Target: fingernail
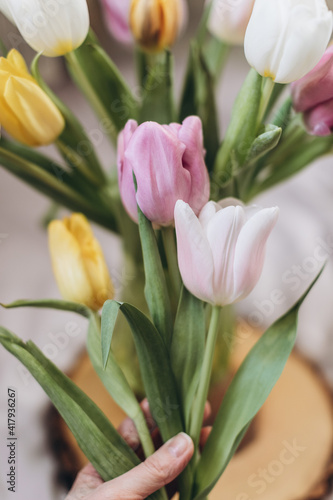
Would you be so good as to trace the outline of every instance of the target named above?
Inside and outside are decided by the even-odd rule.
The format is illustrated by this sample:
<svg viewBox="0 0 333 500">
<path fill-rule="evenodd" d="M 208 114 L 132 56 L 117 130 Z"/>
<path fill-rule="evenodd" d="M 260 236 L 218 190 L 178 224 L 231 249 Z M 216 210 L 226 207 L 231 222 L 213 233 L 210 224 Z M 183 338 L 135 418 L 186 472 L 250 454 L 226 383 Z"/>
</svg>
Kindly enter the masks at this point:
<svg viewBox="0 0 333 500">
<path fill-rule="evenodd" d="M 188 435 L 184 433 L 180 433 L 169 441 L 167 444 L 168 449 L 170 454 L 178 458 L 182 456 L 188 449 L 189 445 L 193 445 L 193 443 L 191 439 Z"/>
</svg>

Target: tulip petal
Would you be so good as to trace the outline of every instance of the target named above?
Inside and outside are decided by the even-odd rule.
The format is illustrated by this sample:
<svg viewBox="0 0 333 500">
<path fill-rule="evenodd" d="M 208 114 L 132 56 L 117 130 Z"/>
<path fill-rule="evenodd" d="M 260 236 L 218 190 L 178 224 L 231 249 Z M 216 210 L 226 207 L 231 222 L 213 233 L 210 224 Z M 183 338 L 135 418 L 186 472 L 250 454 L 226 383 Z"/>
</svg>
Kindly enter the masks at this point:
<svg viewBox="0 0 333 500">
<path fill-rule="evenodd" d="M 18 77 L 10 77 L 7 82 L 3 96 L 8 106 L 24 127 L 27 133 L 33 137 L 36 145 L 44 145 L 53 143 L 63 130 L 65 123 L 60 111 L 38 85 L 24 78 Z"/>
<path fill-rule="evenodd" d="M 138 126 L 137 122 L 133 120 L 129 120 L 126 125 L 124 130 L 119 134 L 118 139 L 117 165 L 118 171 L 118 179 L 120 192 L 123 203 L 127 212 L 134 221 L 138 223 L 138 214 L 135 188 L 133 178 L 133 171 L 131 167 L 126 167 L 125 152 L 134 133 Z"/>
<path fill-rule="evenodd" d="M 93 309 L 100 309 L 106 300 L 114 298 L 114 290 L 102 250 L 92 231 L 88 220 L 81 214 L 73 214 L 70 218 L 64 221 L 72 235 L 74 236 L 78 243 L 86 272 L 93 291 L 94 301 L 94 305 Z"/>
<path fill-rule="evenodd" d="M 89 28 L 89 14 L 86 0 L 66 0 L 66 2 L 45 2 L 41 0 L 10 0 L 8 6 L 12 16 L 21 34 L 26 41 L 35 51 L 40 52 L 47 56 L 54 57 L 64 54 L 73 50 L 81 45 L 87 36 Z"/>
<path fill-rule="evenodd" d="M 317 136 L 326 136 L 330 135 L 333 128 L 333 99 L 329 100 L 331 101 L 324 102 L 304 114 L 304 120 L 307 128 L 310 133 Z"/>
<path fill-rule="evenodd" d="M 278 208 L 261 209 L 246 222 L 239 235 L 235 250 L 234 263 L 234 282 L 235 286 L 234 291 L 233 302 L 239 301 L 247 296 L 252 290 L 258 281 L 262 271 L 267 240 L 277 221 L 279 210 Z"/>
<path fill-rule="evenodd" d="M 94 301 L 94 297 L 93 290 L 88 278 L 78 242 L 61 221 L 53 221 L 49 226 L 49 246 L 53 270 L 60 292 L 64 299 L 88 305 Z"/>
<path fill-rule="evenodd" d="M 190 172 L 192 183 L 190 197 L 186 200 L 197 215 L 205 204 L 208 202 L 210 193 L 210 183 L 208 171 L 205 164 L 204 157 L 204 150 L 202 124 L 201 119 L 195 116 L 191 116 L 186 118 L 178 132 L 178 139 L 185 144 L 186 148 L 184 153 L 182 162 L 184 168 Z"/>
<path fill-rule="evenodd" d="M 122 43 L 127 44 L 133 44 L 133 36 L 129 26 L 129 21 L 131 0 L 102 0 L 102 4 L 104 8 L 105 12 L 105 17 L 109 30 L 116 40 Z"/>
<path fill-rule="evenodd" d="M 291 85 L 293 104 L 294 109 L 298 112 L 304 112 L 326 101 L 333 99 L 333 46 L 330 46 L 326 51 L 324 55 L 314 69 L 302 78 Z"/>
<path fill-rule="evenodd" d="M 226 305 L 233 302 L 234 290 L 234 278 L 233 274 L 234 270 L 235 250 L 238 238 L 245 221 L 245 216 L 244 209 L 239 206 L 231 206 L 217 212 L 210 221 L 207 227 L 207 237 L 212 251 L 214 266 L 214 291 L 215 303 L 221 305 Z"/>
<path fill-rule="evenodd" d="M 158 224 L 167 226 L 173 224 L 175 203 L 179 199 L 188 201 L 191 187 L 191 178 L 189 172 L 183 168 L 182 163 L 185 147 L 176 137 L 173 131 L 168 130 L 154 122 L 147 122 L 138 127 L 125 152 L 126 169 L 129 168 L 134 171 L 138 182 L 137 191 L 137 202 L 143 212 L 148 219 Z"/>
<path fill-rule="evenodd" d="M 15 23 L 14 19 L 12 16 L 11 11 L 9 5 L 9 1 L 7 0 L 0 0 L 0 12 L 2 12 L 14 25 Z"/>
<path fill-rule="evenodd" d="M 211 33 L 219 39 L 233 45 L 239 45 L 243 44 L 246 30 L 253 8 L 254 0 L 239 0 L 233 4 L 228 0 L 213 0 L 211 11 L 208 22 L 208 28 Z"/>
<path fill-rule="evenodd" d="M 184 284 L 193 295 L 202 300 L 207 302 L 214 303 L 213 282 L 213 258 L 211 250 L 203 229 L 198 219 L 188 204 L 180 200 L 176 202 L 175 213 L 175 224 L 177 237 L 178 257 L 179 267 Z"/>
</svg>

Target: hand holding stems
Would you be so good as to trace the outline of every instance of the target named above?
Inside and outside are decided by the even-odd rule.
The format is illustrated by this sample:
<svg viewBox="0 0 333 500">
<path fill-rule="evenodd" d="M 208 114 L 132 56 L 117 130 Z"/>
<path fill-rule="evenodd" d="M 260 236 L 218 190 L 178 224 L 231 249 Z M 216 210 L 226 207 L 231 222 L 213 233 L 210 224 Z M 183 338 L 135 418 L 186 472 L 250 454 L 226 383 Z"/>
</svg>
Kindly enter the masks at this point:
<svg viewBox="0 0 333 500">
<path fill-rule="evenodd" d="M 189 462 L 193 454 L 194 447 L 190 437 L 185 434 L 181 433 L 162 446 L 144 462 L 124 475 L 105 484 L 91 464 L 87 465 L 79 474 L 66 500 L 102 500 L 131 499 L 142 500 L 171 482 L 180 474 Z M 133 449 L 138 450 L 140 456 L 140 441 L 133 422 L 128 418 L 120 425 L 119 432 Z M 150 413 L 148 402 L 144 399 L 141 406 L 151 430 L 154 441 L 158 443 L 160 437 Z M 211 429 L 207 427 L 202 430 L 201 446 L 205 444 Z M 170 485 L 169 493 L 171 498 L 176 490 L 175 483 Z M 210 412 L 210 406 L 206 404 L 204 418 L 208 419 Z"/>
</svg>

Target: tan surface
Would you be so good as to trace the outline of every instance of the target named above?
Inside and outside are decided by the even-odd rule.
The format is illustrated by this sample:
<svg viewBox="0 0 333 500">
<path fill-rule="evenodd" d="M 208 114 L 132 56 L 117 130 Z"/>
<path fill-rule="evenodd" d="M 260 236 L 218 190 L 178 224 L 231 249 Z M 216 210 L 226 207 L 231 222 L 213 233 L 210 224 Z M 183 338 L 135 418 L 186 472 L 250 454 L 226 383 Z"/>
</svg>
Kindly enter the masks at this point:
<svg viewBox="0 0 333 500">
<path fill-rule="evenodd" d="M 282 376 L 259 414 L 256 429 L 256 438 L 234 457 L 220 481 L 210 496 L 210 500 L 253 500 L 258 497 L 262 500 L 293 500 L 308 499 L 313 491 L 323 480 L 331 457 L 333 440 L 332 399 L 326 388 L 310 366 L 294 354 L 289 360 Z M 95 401 L 109 417 L 116 426 L 121 422 L 124 414 L 112 401 L 95 375 L 86 356 L 72 377 Z M 253 332 L 247 338 L 239 339 L 233 359 L 233 366 L 235 370 L 258 337 Z M 74 443 L 83 463 L 85 459 Z"/>
</svg>

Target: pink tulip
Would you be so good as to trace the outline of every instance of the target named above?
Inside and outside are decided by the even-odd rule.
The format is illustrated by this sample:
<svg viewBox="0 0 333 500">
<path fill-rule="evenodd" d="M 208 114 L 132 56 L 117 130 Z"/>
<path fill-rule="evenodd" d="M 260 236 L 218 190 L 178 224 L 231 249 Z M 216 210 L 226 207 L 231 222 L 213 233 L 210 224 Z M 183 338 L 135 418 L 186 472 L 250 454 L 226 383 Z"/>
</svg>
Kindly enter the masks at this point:
<svg viewBox="0 0 333 500">
<path fill-rule="evenodd" d="M 262 209 L 256 206 L 245 207 L 238 200 L 228 199 L 218 203 L 211 201 L 205 205 L 198 218 L 188 204 L 182 201 L 178 201 L 175 208 L 175 221 L 177 237 L 179 266 L 183 281 L 185 285 L 191 293 L 203 301 L 222 306 L 234 303 L 245 298 L 253 289 L 259 280 L 264 262 L 266 242 L 278 218 L 278 208 Z"/>
<path fill-rule="evenodd" d="M 118 145 L 118 172 L 120 192 L 124 206 L 133 220 L 137 221 L 137 203 L 148 219 L 158 226 L 168 226 L 174 224 L 174 210 L 177 200 L 182 200 L 188 203 L 197 215 L 209 199 L 210 186 L 208 173 L 204 159 L 205 154 L 203 143 L 202 123 L 198 117 L 193 116 L 185 119 L 182 125 L 174 123 L 167 125 L 160 125 L 154 122 L 146 122 L 139 126 L 134 120 L 130 120 L 119 136 Z M 137 193 L 135 189 L 133 179 L 133 171 L 137 181 Z"/>
<path fill-rule="evenodd" d="M 109 30 L 115 39 L 122 43 L 127 44 L 133 44 L 134 40 L 130 29 L 129 22 L 130 8 L 131 4 L 131 0 L 102 0 L 102 4 L 104 8 L 105 15 L 105 19 Z"/>
<path fill-rule="evenodd" d="M 294 109 L 298 112 L 303 112 L 305 123 L 310 133 L 320 136 L 330 135 L 333 129 L 333 46 L 330 46 L 326 51 L 323 57 L 314 69 L 301 79 L 293 83 L 291 87 L 292 91 L 292 96 Z"/>
</svg>

